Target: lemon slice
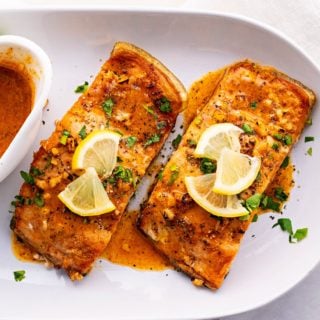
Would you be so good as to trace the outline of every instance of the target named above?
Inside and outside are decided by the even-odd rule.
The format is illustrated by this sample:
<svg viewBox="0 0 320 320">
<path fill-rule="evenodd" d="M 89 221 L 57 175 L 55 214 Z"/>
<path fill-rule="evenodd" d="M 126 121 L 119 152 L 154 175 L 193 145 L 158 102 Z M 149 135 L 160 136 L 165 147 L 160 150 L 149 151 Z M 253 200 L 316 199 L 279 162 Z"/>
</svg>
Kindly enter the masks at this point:
<svg viewBox="0 0 320 320">
<path fill-rule="evenodd" d="M 213 191 L 220 194 L 227 195 L 233 195 L 237 194 L 246 189 L 253 183 L 257 176 L 259 172 L 261 164 L 260 158 L 247 156 L 248 155 L 233 151 L 225 147 L 221 152 L 217 165 L 216 180 L 213 187 Z"/>
<path fill-rule="evenodd" d="M 115 210 L 115 206 L 110 200 L 94 168 L 88 168 L 85 173 L 76 179 L 67 186 L 58 196 L 58 197 L 70 211 L 77 214 L 81 216 L 91 216 L 100 215 Z"/>
<path fill-rule="evenodd" d="M 204 131 L 201 136 L 198 143 L 194 153 L 196 157 L 203 157 L 208 158 L 214 160 L 218 160 L 222 149 L 227 148 L 240 153 L 240 144 L 239 137 L 241 133 L 243 133 L 242 129 L 230 123 L 222 123 L 220 124 L 216 124 L 211 126 Z"/>
<path fill-rule="evenodd" d="M 93 167 L 101 178 L 105 178 L 109 176 L 112 172 L 116 165 L 119 141 L 120 141 L 121 135 L 113 131 L 109 130 L 99 130 L 93 132 L 86 137 L 77 147 L 72 160 L 72 170 L 82 169 L 86 169 L 90 167 Z"/>
<path fill-rule="evenodd" d="M 214 215 L 229 218 L 243 216 L 249 213 L 242 205 L 240 201 L 236 195 L 229 196 L 218 194 L 212 191 L 212 189 L 216 179 L 216 174 L 208 174 L 195 177 L 185 177 L 185 183 L 188 192 L 195 202 L 207 211 Z"/>
</svg>

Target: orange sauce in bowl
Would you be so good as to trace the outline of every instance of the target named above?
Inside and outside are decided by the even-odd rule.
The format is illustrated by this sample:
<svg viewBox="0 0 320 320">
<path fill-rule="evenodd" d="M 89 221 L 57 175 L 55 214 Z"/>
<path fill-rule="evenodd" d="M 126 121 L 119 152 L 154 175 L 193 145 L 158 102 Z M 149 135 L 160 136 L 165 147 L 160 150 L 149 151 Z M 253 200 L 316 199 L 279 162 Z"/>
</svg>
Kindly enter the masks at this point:
<svg viewBox="0 0 320 320">
<path fill-rule="evenodd" d="M 30 78 L 20 65 L 7 64 L 0 62 L 0 158 L 9 146 L 31 111 L 33 102 L 33 84 Z"/>
</svg>

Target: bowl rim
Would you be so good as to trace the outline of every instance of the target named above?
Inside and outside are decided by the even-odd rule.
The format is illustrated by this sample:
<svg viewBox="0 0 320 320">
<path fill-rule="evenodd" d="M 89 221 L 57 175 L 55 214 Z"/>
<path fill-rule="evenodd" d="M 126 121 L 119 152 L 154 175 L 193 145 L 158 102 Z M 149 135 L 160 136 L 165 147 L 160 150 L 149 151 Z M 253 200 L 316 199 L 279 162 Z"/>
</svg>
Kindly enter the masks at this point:
<svg viewBox="0 0 320 320">
<path fill-rule="evenodd" d="M 30 52 L 36 59 L 42 70 L 40 77 L 43 79 L 43 84 L 41 90 L 35 100 L 31 111 L 21 127 L 0 159 L 0 176 L 0 181 L 4 180 L 15 168 L 25 155 L 26 152 L 22 152 L 16 155 L 18 160 L 15 166 L 8 169 L 6 164 L 10 161 L 12 152 L 17 148 L 17 141 L 27 135 L 28 131 L 32 125 L 34 125 L 38 119 L 41 112 L 47 101 L 52 81 L 52 65 L 48 56 L 42 48 L 34 42 L 22 36 L 10 35 L 0 35 L 0 45 L 4 45 L 18 47 Z M 1 172 L 6 169 L 6 173 Z"/>
</svg>

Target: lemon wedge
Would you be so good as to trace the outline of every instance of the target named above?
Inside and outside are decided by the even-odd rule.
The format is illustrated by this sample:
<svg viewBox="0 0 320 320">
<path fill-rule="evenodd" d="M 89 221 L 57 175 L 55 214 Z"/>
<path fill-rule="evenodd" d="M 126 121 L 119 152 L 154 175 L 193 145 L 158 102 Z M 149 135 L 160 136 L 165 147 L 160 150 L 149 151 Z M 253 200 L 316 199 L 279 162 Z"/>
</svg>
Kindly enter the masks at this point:
<svg viewBox="0 0 320 320">
<path fill-rule="evenodd" d="M 78 215 L 83 216 L 92 216 L 99 215 L 116 210 L 114 205 L 109 198 L 97 174 L 95 169 L 90 167 L 86 170 L 87 171 L 69 184 L 67 186 L 61 193 L 59 193 L 58 197 L 69 210 Z"/>
<path fill-rule="evenodd" d="M 225 195 L 233 195 L 238 194 L 242 191 L 246 189 L 253 183 L 257 176 L 259 172 L 261 164 L 260 158 L 256 157 L 251 157 L 245 154 L 233 151 L 225 147 L 221 152 L 220 156 L 217 162 L 217 167 L 216 178 L 215 182 L 213 186 L 213 192 Z"/>
<path fill-rule="evenodd" d="M 197 144 L 194 154 L 197 157 L 203 157 L 208 158 L 214 160 L 218 160 L 220 156 L 222 149 L 227 148 L 232 150 L 236 152 L 240 152 L 240 144 L 239 137 L 243 130 L 236 126 L 231 123 L 219 123 L 211 126 L 204 131 L 201 136 Z"/>
<path fill-rule="evenodd" d="M 94 168 L 99 176 L 103 179 L 111 175 L 112 172 L 116 165 L 119 142 L 122 135 L 110 130 L 97 130 L 88 135 L 84 140 L 79 143 L 73 156 L 72 163 L 72 170 L 82 169 L 86 169 L 90 167 Z"/>
<path fill-rule="evenodd" d="M 242 205 L 240 200 L 234 195 L 230 196 L 218 194 L 212 191 L 214 184 L 216 180 L 216 174 L 208 174 L 195 177 L 185 177 L 185 183 L 187 190 L 189 194 L 197 204 L 213 215 L 229 218 L 243 216 L 249 213 Z"/>
</svg>

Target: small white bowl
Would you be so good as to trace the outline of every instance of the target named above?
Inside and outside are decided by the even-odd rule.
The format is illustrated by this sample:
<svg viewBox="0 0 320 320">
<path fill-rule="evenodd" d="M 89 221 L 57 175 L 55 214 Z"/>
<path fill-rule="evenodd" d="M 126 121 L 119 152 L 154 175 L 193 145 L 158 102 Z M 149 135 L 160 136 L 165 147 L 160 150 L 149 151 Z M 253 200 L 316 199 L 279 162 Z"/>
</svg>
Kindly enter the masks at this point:
<svg viewBox="0 0 320 320">
<path fill-rule="evenodd" d="M 42 111 L 47 101 L 52 79 L 52 65 L 46 53 L 35 43 L 23 37 L 10 35 L 0 36 L 0 64 L 2 60 L 16 64 L 22 63 L 25 67 L 25 69 L 33 82 L 34 88 L 34 99 L 31 112 L 7 149 L 0 159 L 0 182 L 6 178 L 14 169 L 25 156 L 27 152 L 34 140 L 39 130 L 42 117 Z"/>
</svg>

